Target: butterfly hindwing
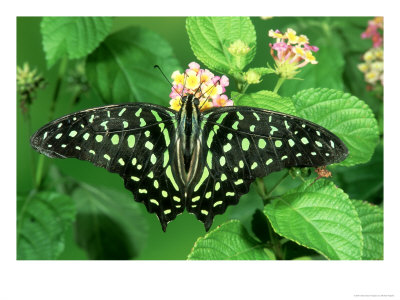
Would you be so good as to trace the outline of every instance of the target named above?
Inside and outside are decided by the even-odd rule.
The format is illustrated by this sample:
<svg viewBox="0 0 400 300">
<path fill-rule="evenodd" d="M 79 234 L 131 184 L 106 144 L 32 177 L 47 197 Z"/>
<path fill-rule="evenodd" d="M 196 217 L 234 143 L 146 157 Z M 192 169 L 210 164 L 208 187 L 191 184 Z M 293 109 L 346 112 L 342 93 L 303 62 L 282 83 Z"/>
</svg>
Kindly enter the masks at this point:
<svg viewBox="0 0 400 300">
<path fill-rule="evenodd" d="M 176 125 L 175 112 L 160 106 L 149 104 L 133 104 L 113 105 L 83 111 L 68 115 L 52 122 L 40 129 L 31 139 L 32 146 L 40 152 L 51 157 L 68 158 L 72 157 L 89 161 L 96 165 L 118 174 L 124 178 L 126 188 L 132 192 L 136 201 L 144 203 L 149 212 L 155 212 L 159 218 L 164 231 L 168 222 L 173 219 L 184 210 L 184 195 L 171 173 L 170 161 L 173 151 Z"/>
<path fill-rule="evenodd" d="M 203 170 L 198 183 L 189 194 L 187 202 L 187 210 L 195 214 L 197 218 L 205 223 L 206 229 L 210 227 L 215 214 L 221 214 L 225 211 L 227 206 L 238 202 L 240 196 L 248 192 L 250 184 L 258 177 L 263 177 L 272 172 L 290 167 L 323 166 L 343 160 L 347 155 L 347 149 L 343 142 L 331 132 L 316 124 L 291 115 L 256 108 L 236 106 L 212 109 L 203 113 L 202 128 L 202 138 L 203 150 L 200 158 Z"/>
</svg>

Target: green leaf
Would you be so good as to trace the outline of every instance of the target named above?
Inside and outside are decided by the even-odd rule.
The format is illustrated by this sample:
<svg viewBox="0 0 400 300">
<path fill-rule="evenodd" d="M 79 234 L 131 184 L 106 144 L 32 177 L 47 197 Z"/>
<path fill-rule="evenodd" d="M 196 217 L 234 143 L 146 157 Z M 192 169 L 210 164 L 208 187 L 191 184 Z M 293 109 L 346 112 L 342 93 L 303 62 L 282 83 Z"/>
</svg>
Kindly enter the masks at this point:
<svg viewBox="0 0 400 300">
<path fill-rule="evenodd" d="M 267 90 L 263 90 L 255 93 L 239 95 L 234 93 L 232 94 L 232 98 L 236 97 L 240 95 L 239 99 L 234 99 L 235 105 L 248 106 L 257 107 L 270 110 L 281 112 L 293 115 L 295 114 L 295 108 L 291 99 L 286 97 L 282 97 L 275 93 Z"/>
<path fill-rule="evenodd" d="M 254 26 L 249 17 L 188 17 L 186 23 L 186 27 L 189 37 L 191 47 L 196 57 L 210 68 L 218 72 L 232 74 L 234 70 L 242 69 L 251 62 L 255 55 L 256 51 L 256 35 Z M 250 47 L 250 51 L 245 55 L 241 57 L 239 63 L 236 61 L 234 56 L 229 53 L 228 49 L 231 44 L 239 39 Z"/>
<path fill-rule="evenodd" d="M 18 213 L 17 216 L 17 259 L 26 260 L 41 260 L 56 259 L 64 249 L 64 238 L 67 230 L 74 220 L 76 211 L 74 204 L 70 197 L 54 192 L 45 191 L 25 197 L 18 197 L 17 202 Z"/>
<path fill-rule="evenodd" d="M 124 193 L 101 187 L 97 187 L 82 183 L 79 188 L 76 189 L 72 196 L 76 203 L 78 213 L 76 223 L 76 237 L 78 245 L 88 252 L 89 259 L 131 259 L 136 257 L 143 248 L 147 237 L 148 227 L 140 211 L 138 203 L 134 202 L 133 197 L 129 197 Z"/>
<path fill-rule="evenodd" d="M 364 52 L 369 49 L 372 45 L 372 41 L 369 39 L 365 39 L 361 38 L 361 34 L 365 31 L 368 25 L 368 21 L 372 18 L 368 17 L 364 17 L 350 18 L 346 17 L 342 18 L 332 18 L 335 24 L 332 28 L 334 32 L 340 36 L 347 51 L 354 52 Z"/>
<path fill-rule="evenodd" d="M 189 260 L 267 260 L 271 259 L 270 253 L 265 251 L 262 245 L 251 238 L 245 229 L 238 220 L 231 220 L 221 225 L 204 236 L 198 239 L 188 257 Z"/>
<path fill-rule="evenodd" d="M 47 64 L 48 68 L 52 67 L 60 58 L 66 55 L 71 59 L 76 59 L 81 58 L 91 53 L 110 32 L 112 24 L 112 17 L 44 17 L 41 23 L 41 32 L 43 40 L 43 48 L 46 55 Z"/>
<path fill-rule="evenodd" d="M 262 76 L 265 75 L 275 73 L 275 70 L 271 68 L 267 67 L 269 68 L 264 67 L 260 67 L 258 68 L 251 68 L 247 71 L 252 71 L 256 72 Z"/>
<path fill-rule="evenodd" d="M 320 179 L 312 184 L 313 180 L 309 180 L 297 188 L 290 190 L 282 196 L 274 200 L 269 204 L 265 206 L 264 212 L 270 220 L 272 226 L 277 233 L 301 245 L 315 250 L 329 259 L 356 260 L 361 259 L 362 249 L 362 244 L 361 223 L 356 211 L 347 195 L 330 181 Z"/>
<path fill-rule="evenodd" d="M 364 239 L 363 252 L 362 259 L 367 260 L 383 260 L 383 209 L 379 207 L 363 201 L 359 200 L 351 200 L 357 212 L 361 222 L 363 238 Z"/>
<path fill-rule="evenodd" d="M 379 204 L 379 200 L 383 200 L 383 143 L 379 143 L 371 159 L 368 163 L 351 167 L 339 167 L 335 168 L 335 176 L 340 185 L 352 199 L 360 199 L 372 201 Z"/>
<path fill-rule="evenodd" d="M 137 27 L 129 27 L 112 34 L 102 43 L 98 49 L 87 58 L 86 71 L 89 82 L 104 102 L 109 103 L 116 103 L 132 101 L 136 101 L 149 102 L 164 105 L 168 105 L 171 88 L 168 82 L 164 79 L 159 70 L 155 69 L 153 65 L 157 64 L 162 68 L 167 76 L 177 69 L 180 69 L 179 64 L 173 53 L 171 46 L 157 34 L 146 29 Z"/>
<path fill-rule="evenodd" d="M 343 166 L 349 166 L 368 162 L 371 157 L 378 142 L 379 136 L 377 122 L 371 110 L 365 102 L 350 94 L 339 91 L 322 88 L 310 89 L 301 91 L 293 97 L 293 102 L 297 112 L 297 115 L 303 118 L 314 122 L 326 128 L 336 134 L 346 145 L 349 150 L 349 157 L 339 164 Z"/>
</svg>

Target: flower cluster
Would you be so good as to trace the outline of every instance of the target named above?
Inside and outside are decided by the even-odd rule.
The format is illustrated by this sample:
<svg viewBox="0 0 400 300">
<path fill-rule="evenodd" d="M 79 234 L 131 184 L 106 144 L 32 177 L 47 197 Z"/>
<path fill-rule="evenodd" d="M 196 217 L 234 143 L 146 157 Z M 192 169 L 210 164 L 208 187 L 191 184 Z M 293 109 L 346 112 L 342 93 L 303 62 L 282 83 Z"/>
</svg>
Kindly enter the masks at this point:
<svg viewBox="0 0 400 300">
<path fill-rule="evenodd" d="M 366 52 L 363 56 L 364 62 L 358 65 L 359 70 L 364 73 L 364 77 L 366 82 L 370 85 L 368 88 L 374 87 L 379 83 L 383 85 L 383 75 L 384 71 L 383 66 L 383 37 L 380 31 L 383 31 L 383 17 L 377 17 L 368 22 L 368 26 L 365 32 L 364 31 L 361 35 L 362 38 L 371 38 L 373 43 L 373 47 Z"/>
<path fill-rule="evenodd" d="M 363 56 L 364 62 L 358 65 L 359 70 L 364 73 L 365 81 L 373 86 L 380 82 L 383 86 L 383 50 L 381 46 L 377 48 L 372 48 L 367 51 Z"/>
<path fill-rule="evenodd" d="M 303 67 L 309 63 L 314 64 L 318 63 L 313 53 L 319 51 L 318 47 L 310 45 L 308 37 L 304 35 L 297 35 L 293 29 L 289 28 L 285 33 L 282 33 L 278 30 L 269 30 L 269 36 L 276 39 L 277 42 L 269 44 L 272 57 L 274 58 L 276 66 L 276 73 L 282 77 L 289 79 L 294 77 L 299 72 L 298 69 Z"/>
<path fill-rule="evenodd" d="M 227 76 L 223 75 L 222 77 L 216 76 L 213 73 L 206 69 L 200 69 L 200 65 L 195 62 L 191 62 L 188 69 L 183 73 L 179 72 L 178 70 L 173 72 L 171 77 L 173 80 L 173 84 L 170 95 L 170 109 L 179 110 L 182 104 L 181 99 L 184 95 L 193 94 L 200 102 L 199 106 L 202 112 L 203 111 L 212 107 L 232 106 L 233 102 L 224 94 L 226 90 L 225 89 L 229 84 L 229 80 Z"/>
<path fill-rule="evenodd" d="M 373 43 L 373 47 L 376 48 L 382 46 L 383 42 L 383 37 L 380 32 L 381 29 L 383 32 L 383 17 L 375 17 L 374 19 L 369 21 L 367 29 L 361 34 L 361 38 L 365 39 L 367 38 L 371 38 Z"/>
</svg>

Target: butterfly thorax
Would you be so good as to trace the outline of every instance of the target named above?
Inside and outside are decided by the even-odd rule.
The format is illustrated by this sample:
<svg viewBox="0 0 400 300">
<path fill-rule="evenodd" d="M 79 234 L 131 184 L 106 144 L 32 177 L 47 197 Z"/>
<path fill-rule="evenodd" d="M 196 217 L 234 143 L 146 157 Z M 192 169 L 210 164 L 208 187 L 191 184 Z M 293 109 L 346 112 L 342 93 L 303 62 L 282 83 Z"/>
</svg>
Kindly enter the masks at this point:
<svg viewBox="0 0 400 300">
<path fill-rule="evenodd" d="M 200 135 L 200 119 L 199 100 L 192 95 L 189 95 L 182 98 L 182 105 L 178 115 L 178 129 L 176 133 L 176 152 L 175 166 L 179 171 L 181 183 L 187 187 L 193 180 L 197 172 L 199 162 L 200 144 L 201 146 Z"/>
</svg>

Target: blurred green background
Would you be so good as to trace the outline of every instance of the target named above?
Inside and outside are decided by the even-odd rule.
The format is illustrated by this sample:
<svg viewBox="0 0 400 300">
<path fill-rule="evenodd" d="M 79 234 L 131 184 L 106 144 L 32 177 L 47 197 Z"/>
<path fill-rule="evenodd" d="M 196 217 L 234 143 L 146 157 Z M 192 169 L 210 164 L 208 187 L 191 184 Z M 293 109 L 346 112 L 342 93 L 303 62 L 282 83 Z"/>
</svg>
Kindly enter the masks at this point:
<svg viewBox="0 0 400 300">
<path fill-rule="evenodd" d="M 38 91 L 37 97 L 31 108 L 31 129 L 23 120 L 18 101 L 17 116 L 17 194 L 26 195 L 33 188 L 31 154 L 39 156 L 29 145 L 29 136 L 47 122 L 58 70 L 58 64 L 47 70 L 40 31 L 41 17 L 18 17 L 17 22 L 17 63 L 20 67 L 24 62 L 28 62 L 32 68 L 37 68 L 47 81 L 47 88 Z M 353 71 L 355 75 L 344 71 L 351 66 L 354 70 L 355 62 L 359 61 L 360 55 L 370 47 L 370 42 L 359 38 L 361 32 L 365 30 L 369 17 L 363 18 L 333 18 L 336 22 L 344 20 L 353 24 L 350 35 L 357 39 L 358 49 L 353 49 L 343 43 L 333 41 L 328 27 L 324 33 L 302 30 L 301 32 L 309 37 L 312 45 L 321 45 L 321 40 L 328 44 L 332 53 L 341 53 L 340 65 L 333 65 L 329 72 L 339 75 L 340 81 L 323 81 L 329 77 L 329 73 L 320 73 L 320 82 L 314 79 L 310 87 L 324 87 L 340 89 L 349 92 L 367 102 L 377 114 L 379 109 L 376 99 L 367 93 L 361 72 Z M 148 238 L 144 249 L 137 258 L 145 260 L 154 259 L 185 259 L 198 238 L 205 234 L 203 224 L 192 215 L 185 212 L 168 225 L 167 232 L 163 232 L 156 215 L 147 213 L 145 206 L 140 204 L 140 209 L 149 226 Z M 196 58 L 191 49 L 185 27 L 185 17 L 120 17 L 113 19 L 112 33 L 128 26 L 139 26 L 157 33 L 170 44 L 183 70 L 187 64 L 195 60 L 205 68 Z M 55 159 L 51 161 L 66 175 L 90 184 L 95 184 L 119 190 L 132 198 L 130 191 L 124 190 L 123 181 L 117 174 L 110 174 L 105 170 L 75 159 Z M 284 30 L 294 24 L 301 24 L 301 20 L 294 18 L 274 18 L 270 19 L 252 18 L 257 34 L 257 55 L 249 67 L 265 66 L 267 62 L 274 65 L 269 53 L 268 43 L 272 41 L 268 36 L 268 30 L 275 29 Z M 92 92 L 86 93 L 72 111 L 70 101 L 73 92 L 63 83 L 55 113 L 55 118 L 83 109 L 104 105 Z M 255 208 L 254 204 L 248 205 L 252 200 L 260 202 L 256 194 L 252 192 L 237 206 L 228 208 L 226 213 L 215 217 L 213 228 L 240 212 Z M 86 253 L 76 245 L 74 238 L 74 228 L 70 228 L 67 235 L 65 249 L 59 259 L 87 259 Z M 249 92 L 265 89 L 272 90 L 278 78 L 274 76 L 266 76 L 261 84 L 249 87 Z M 302 82 L 296 82 L 295 86 L 282 89 L 283 94 L 291 95 L 302 87 Z M 332 18 L 307 18 L 312 21 L 332 23 Z M 227 95 L 234 89 L 234 83 L 232 79 Z M 168 93 L 165 97 L 165 106 L 169 105 Z M 343 46 L 347 49 L 347 56 L 343 56 Z M 75 61 L 69 61 L 69 67 L 73 68 Z M 142 102 L 151 102 L 151 99 L 138 99 Z M 50 159 L 46 157 L 44 162 L 48 167 Z M 272 181 L 280 175 L 271 174 Z M 168 82 L 164 82 L 168 90 Z"/>
</svg>

